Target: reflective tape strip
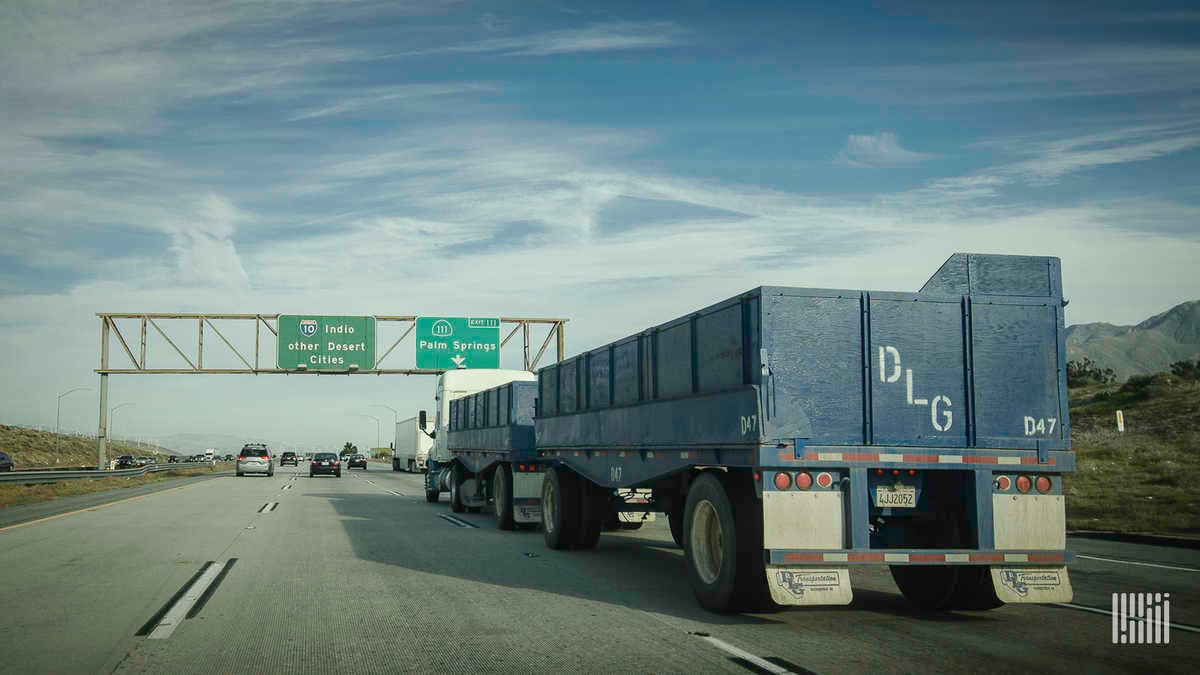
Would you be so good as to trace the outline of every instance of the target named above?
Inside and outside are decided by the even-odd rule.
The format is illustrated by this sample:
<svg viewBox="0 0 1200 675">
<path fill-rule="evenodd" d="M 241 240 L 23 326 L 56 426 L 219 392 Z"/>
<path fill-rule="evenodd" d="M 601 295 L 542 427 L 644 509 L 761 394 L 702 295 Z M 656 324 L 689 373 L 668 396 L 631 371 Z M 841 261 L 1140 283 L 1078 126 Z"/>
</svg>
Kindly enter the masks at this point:
<svg viewBox="0 0 1200 675">
<path fill-rule="evenodd" d="M 788 551 L 783 554 L 783 563 L 902 563 L 919 564 L 942 563 L 1019 563 L 1030 564 L 1065 563 L 1065 554 L 1061 552 L 1033 553 L 947 553 L 891 552 L 866 553 L 858 552 L 828 552 Z"/>
<path fill-rule="evenodd" d="M 808 461 L 837 462 L 874 462 L 948 464 L 1020 465 L 1039 465 L 1037 457 L 982 455 L 956 455 L 944 454 L 940 455 L 918 454 L 817 452 L 804 452 L 803 459 Z M 798 461 L 793 452 L 784 452 L 779 455 L 780 461 Z M 1049 458 L 1045 465 L 1050 466 L 1056 465 L 1055 458 Z"/>
</svg>

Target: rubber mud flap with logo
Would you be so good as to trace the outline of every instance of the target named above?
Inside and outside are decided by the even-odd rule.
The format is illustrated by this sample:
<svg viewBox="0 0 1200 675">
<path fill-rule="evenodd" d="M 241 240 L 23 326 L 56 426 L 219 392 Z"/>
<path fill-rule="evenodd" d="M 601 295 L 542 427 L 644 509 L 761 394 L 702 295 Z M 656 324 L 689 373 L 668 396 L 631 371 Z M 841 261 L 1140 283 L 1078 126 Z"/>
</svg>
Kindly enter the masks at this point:
<svg viewBox="0 0 1200 675">
<path fill-rule="evenodd" d="M 1070 602 L 1073 598 L 1073 591 L 1066 566 L 1044 567 L 1005 567 L 993 566 L 991 570 L 992 579 L 997 598 L 1004 603 L 1033 603 Z"/>
<path fill-rule="evenodd" d="M 817 569 L 798 567 L 781 567 L 766 565 L 767 580 L 772 600 L 778 605 L 846 605 L 850 603 L 853 595 L 847 568 Z"/>
</svg>

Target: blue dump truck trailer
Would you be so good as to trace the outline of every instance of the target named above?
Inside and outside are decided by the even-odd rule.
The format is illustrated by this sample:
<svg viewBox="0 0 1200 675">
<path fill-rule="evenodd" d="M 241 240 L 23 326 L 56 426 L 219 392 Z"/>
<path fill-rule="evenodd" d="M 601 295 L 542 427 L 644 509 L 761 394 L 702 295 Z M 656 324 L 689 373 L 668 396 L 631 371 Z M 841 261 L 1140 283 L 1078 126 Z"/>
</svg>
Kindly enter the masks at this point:
<svg viewBox="0 0 1200 675">
<path fill-rule="evenodd" d="M 630 489 L 650 490 L 649 509 L 665 513 L 676 541 L 684 548 L 688 578 L 701 605 L 719 611 L 790 605 L 846 605 L 853 598 L 848 571 L 852 565 L 887 564 L 903 596 L 923 609 L 988 609 L 1007 603 L 1070 601 L 1062 476 L 1075 469 L 1069 438 L 1060 260 L 1044 257 L 954 254 L 917 293 L 762 287 L 539 370 L 532 439 L 496 387 L 455 408 L 449 443 L 475 453 L 520 451 L 541 477 L 540 511 L 545 540 L 552 549 L 592 549 L 612 511 L 630 508 L 619 495 Z"/>
</svg>

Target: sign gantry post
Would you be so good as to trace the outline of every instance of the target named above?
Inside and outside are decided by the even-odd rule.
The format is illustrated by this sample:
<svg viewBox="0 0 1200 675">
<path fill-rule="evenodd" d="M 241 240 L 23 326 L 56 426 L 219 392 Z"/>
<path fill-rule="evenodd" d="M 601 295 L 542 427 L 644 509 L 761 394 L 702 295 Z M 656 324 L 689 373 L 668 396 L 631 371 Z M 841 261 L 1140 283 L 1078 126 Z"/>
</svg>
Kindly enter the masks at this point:
<svg viewBox="0 0 1200 675">
<path fill-rule="evenodd" d="M 564 359 L 564 330 L 567 319 L 522 317 L 418 317 L 414 315 L 357 316 L 302 314 L 97 313 L 101 321 L 100 380 L 100 410 L 98 428 L 98 469 L 106 467 L 108 376 L 115 374 L 199 374 L 436 375 L 446 370 L 466 368 L 499 368 L 504 347 L 520 332 L 523 369 L 535 371 L 552 340 L 556 340 L 556 362 Z M 195 353 L 189 356 L 171 336 L 171 326 L 181 324 L 195 326 Z M 413 334 L 412 367 L 391 367 L 391 361 L 404 359 L 394 351 Z M 114 339 L 129 362 L 116 367 L 110 361 L 109 350 Z M 536 354 L 532 354 L 531 334 L 534 327 L 544 327 L 547 333 Z M 170 349 L 154 352 L 156 342 L 165 342 Z M 125 334 L 139 338 L 132 350 Z M 241 340 L 234 333 L 240 324 L 246 330 Z M 380 356 L 376 348 L 391 343 Z M 275 359 L 268 354 L 274 346 Z M 228 348 L 215 347 L 218 341 Z"/>
</svg>

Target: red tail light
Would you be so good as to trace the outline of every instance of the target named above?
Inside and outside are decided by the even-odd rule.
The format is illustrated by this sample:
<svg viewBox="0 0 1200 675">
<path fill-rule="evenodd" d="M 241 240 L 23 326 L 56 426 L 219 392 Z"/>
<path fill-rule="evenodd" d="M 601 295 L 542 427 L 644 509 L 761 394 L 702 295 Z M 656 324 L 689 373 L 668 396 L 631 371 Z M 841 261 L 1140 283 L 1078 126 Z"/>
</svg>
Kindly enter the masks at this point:
<svg viewBox="0 0 1200 675">
<path fill-rule="evenodd" d="M 833 481 L 832 475 L 826 472 L 821 472 L 817 477 L 817 484 L 822 488 L 827 488 L 831 486 Z"/>
<path fill-rule="evenodd" d="M 1052 486 L 1051 480 L 1045 476 L 1039 476 L 1036 480 L 1036 488 L 1038 492 L 1044 493 L 1049 492 Z"/>
<path fill-rule="evenodd" d="M 1023 475 L 1017 477 L 1016 484 L 1018 491 L 1022 493 L 1027 493 L 1031 488 L 1031 482 L 1030 477 Z"/>
<path fill-rule="evenodd" d="M 1011 479 L 1007 476 L 1001 475 L 995 480 L 995 485 L 999 490 L 1006 491 L 1011 487 Z"/>
<path fill-rule="evenodd" d="M 244 461 L 245 457 L 244 456 L 240 456 L 236 459 L 239 461 Z"/>
<path fill-rule="evenodd" d="M 795 480 L 796 486 L 798 489 L 805 490 L 809 489 L 812 485 L 812 478 L 810 474 L 806 472 L 797 472 Z"/>
<path fill-rule="evenodd" d="M 792 485 L 792 480 L 789 474 L 785 472 L 780 472 L 775 474 L 774 483 L 777 489 L 782 490 L 788 489 Z"/>
</svg>

